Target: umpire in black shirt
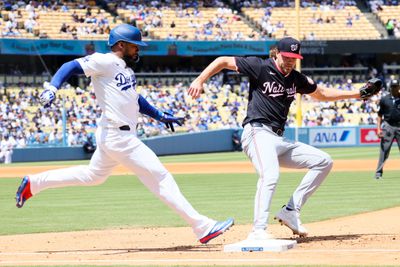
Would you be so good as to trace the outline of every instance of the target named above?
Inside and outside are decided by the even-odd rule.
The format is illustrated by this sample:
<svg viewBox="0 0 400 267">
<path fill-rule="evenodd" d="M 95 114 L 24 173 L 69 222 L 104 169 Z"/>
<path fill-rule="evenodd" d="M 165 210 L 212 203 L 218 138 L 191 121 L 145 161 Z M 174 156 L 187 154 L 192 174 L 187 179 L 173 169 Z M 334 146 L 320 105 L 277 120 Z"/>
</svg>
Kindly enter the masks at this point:
<svg viewBox="0 0 400 267">
<path fill-rule="evenodd" d="M 394 139 L 396 139 L 400 151 L 400 87 L 399 80 L 395 79 L 390 82 L 390 93 L 380 99 L 379 108 L 377 122 L 377 133 L 380 138 L 380 154 L 378 164 L 375 175 L 375 178 L 378 179 L 382 178 L 384 164 L 389 155 Z"/>
</svg>

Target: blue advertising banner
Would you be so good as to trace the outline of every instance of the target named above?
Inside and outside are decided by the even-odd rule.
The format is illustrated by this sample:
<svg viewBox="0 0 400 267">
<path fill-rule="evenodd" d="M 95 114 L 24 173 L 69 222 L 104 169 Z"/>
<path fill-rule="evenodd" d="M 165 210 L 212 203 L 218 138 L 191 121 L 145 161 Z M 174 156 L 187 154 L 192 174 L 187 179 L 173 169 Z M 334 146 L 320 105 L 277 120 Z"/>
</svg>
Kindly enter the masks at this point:
<svg viewBox="0 0 400 267">
<path fill-rule="evenodd" d="M 175 41 L 148 41 L 148 47 L 141 47 L 141 54 L 151 56 L 201 56 L 210 55 L 214 56 L 227 55 L 236 55 L 240 56 L 249 55 L 267 55 L 270 47 L 275 41 Z M 41 39 L 37 40 L 27 39 L 16 39 L 2 38 L 0 41 L 0 54 L 36 55 L 70 55 L 83 56 L 95 52 L 105 53 L 110 51 L 106 41 L 76 40 L 63 40 Z"/>
<path fill-rule="evenodd" d="M 198 41 L 196 42 L 177 42 L 176 44 L 177 54 L 182 56 L 203 55 L 235 55 L 239 56 L 252 55 L 268 55 L 269 51 L 269 46 L 275 42 L 273 41 L 223 41 L 225 42 L 217 41 Z"/>
<path fill-rule="evenodd" d="M 208 56 L 235 55 L 239 56 L 250 55 L 254 55 L 259 56 L 268 54 L 270 46 L 276 42 L 276 40 L 257 41 L 174 41 L 145 41 L 150 45 L 142 49 L 144 56 L 165 56 L 169 55 L 188 56 Z M 24 39 L 0 38 L 0 54 L 40 55 L 69 55 L 82 56 L 88 54 L 94 46 L 95 51 L 104 53 L 109 51 L 106 40 L 64 40 L 42 39 Z M 341 40 L 339 41 L 302 41 L 301 53 L 305 55 L 343 54 L 344 53 L 369 53 L 373 51 L 377 53 L 400 52 L 399 40 Z"/>
<path fill-rule="evenodd" d="M 42 39 L 38 40 L 26 39 L 0 39 L 0 54 L 7 54 L 30 55 L 87 55 L 93 53 L 94 51 L 103 52 L 108 52 L 109 50 L 108 46 L 106 41 L 94 41 L 86 40 L 88 41 L 74 40 L 52 40 Z"/>
</svg>

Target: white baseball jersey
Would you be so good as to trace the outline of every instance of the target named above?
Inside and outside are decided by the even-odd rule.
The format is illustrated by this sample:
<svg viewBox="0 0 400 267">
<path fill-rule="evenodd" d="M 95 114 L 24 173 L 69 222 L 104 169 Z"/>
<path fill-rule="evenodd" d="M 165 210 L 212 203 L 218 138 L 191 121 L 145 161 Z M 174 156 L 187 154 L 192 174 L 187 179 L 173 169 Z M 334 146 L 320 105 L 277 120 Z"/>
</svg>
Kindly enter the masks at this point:
<svg viewBox="0 0 400 267">
<path fill-rule="evenodd" d="M 136 90 L 136 78 L 132 69 L 127 67 L 125 61 L 112 53 L 102 54 L 104 53 L 94 53 L 92 55 L 77 59 L 87 77 L 91 77 L 96 97 L 99 105 L 102 111 L 102 115 L 98 124 L 104 127 L 119 127 L 125 125 L 129 125 L 132 129 L 136 129 L 137 120 L 139 112 L 138 97 Z"/>
<path fill-rule="evenodd" d="M 97 147 L 88 166 L 79 166 L 49 171 L 29 176 L 32 194 L 34 195 L 48 188 L 83 185 L 97 185 L 103 183 L 117 165 L 121 164 L 136 174 L 146 187 L 184 219 L 187 223 L 191 225 L 196 236 L 200 239 L 208 234 L 217 222 L 197 212 L 185 198 L 180 191 L 178 186 L 170 173 L 162 164 L 154 152 L 149 148 L 134 134 L 136 127 L 139 110 L 138 95 L 135 90 L 136 82 L 134 73 L 130 68 L 126 68 L 126 64 L 122 59 L 111 53 L 106 54 L 96 53 L 86 57 L 77 59 L 87 77 L 91 77 L 97 100 L 102 110 L 102 114 L 96 134 Z M 124 125 L 130 125 L 130 130 L 122 130 L 117 128 Z"/>
<path fill-rule="evenodd" d="M 15 143 L 12 139 L 8 139 L 8 140 L 3 139 L 0 144 L 0 159 L 3 159 L 4 156 L 4 163 L 7 164 L 12 162 L 13 146 L 14 148 Z"/>
<path fill-rule="evenodd" d="M 12 151 L 15 144 L 11 139 L 5 140 L 4 138 L 0 143 L 0 145 L 1 151 L 5 152 L 6 151 Z"/>
</svg>

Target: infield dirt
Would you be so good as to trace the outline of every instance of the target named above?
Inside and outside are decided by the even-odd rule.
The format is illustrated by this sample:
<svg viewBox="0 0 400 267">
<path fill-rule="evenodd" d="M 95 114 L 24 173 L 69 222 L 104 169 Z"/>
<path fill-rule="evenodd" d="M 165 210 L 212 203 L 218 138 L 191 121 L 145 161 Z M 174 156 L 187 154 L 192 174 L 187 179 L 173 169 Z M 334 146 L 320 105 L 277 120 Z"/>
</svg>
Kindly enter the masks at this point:
<svg viewBox="0 0 400 267">
<path fill-rule="evenodd" d="M 228 162 L 201 162 L 179 163 L 167 163 L 163 165 L 173 174 L 186 174 L 195 173 L 199 174 L 204 173 L 254 173 L 255 171 L 250 161 L 230 161 Z M 53 165 L 48 166 L 29 166 L 25 167 L 15 166 L 8 167 L 4 166 L 0 168 L 0 178 L 14 177 L 22 177 L 28 174 L 32 174 L 55 169 L 63 168 L 72 166 Z M 334 160 L 333 171 L 374 171 L 376 167 L 377 161 L 376 159 L 366 159 L 364 160 Z M 385 170 L 400 170 L 400 159 L 392 159 L 385 163 Z M 122 175 L 131 174 L 131 171 L 120 165 L 113 170 L 113 175 Z M 286 172 L 293 172 L 306 171 L 302 169 L 291 169 L 281 168 L 281 171 Z M 372 178 L 374 173 L 371 173 Z"/>
<path fill-rule="evenodd" d="M 136 228 L 89 231 L 0 236 L 0 265 L 75 265 L 162 265 L 166 266 L 177 265 L 193 266 L 220 265 L 230 266 L 235 265 L 374 265 L 400 265 L 400 207 L 388 209 L 304 225 L 311 232 L 308 238 L 297 238 L 297 247 L 285 252 L 223 253 L 223 245 L 244 240 L 251 229 L 251 225 L 237 225 L 220 237 L 206 245 L 202 245 L 196 241 L 190 227 L 170 228 Z M 255 172 L 249 162 L 223 163 L 192 163 L 164 164 L 173 173 L 190 173 L 194 170 L 198 173 L 240 173 Z M 334 171 L 361 170 L 373 170 L 377 160 L 335 160 Z M 42 166 L 38 167 L 1 167 L 1 177 L 16 177 L 31 173 L 62 167 L 63 166 Z M 269 230 L 276 238 L 285 239 L 294 238 L 290 230 L 282 226 L 274 224 L 269 226 Z M 400 170 L 400 160 L 392 160 L 385 166 L 385 170 Z M 130 172 L 119 166 L 113 174 L 125 174 Z"/>
</svg>

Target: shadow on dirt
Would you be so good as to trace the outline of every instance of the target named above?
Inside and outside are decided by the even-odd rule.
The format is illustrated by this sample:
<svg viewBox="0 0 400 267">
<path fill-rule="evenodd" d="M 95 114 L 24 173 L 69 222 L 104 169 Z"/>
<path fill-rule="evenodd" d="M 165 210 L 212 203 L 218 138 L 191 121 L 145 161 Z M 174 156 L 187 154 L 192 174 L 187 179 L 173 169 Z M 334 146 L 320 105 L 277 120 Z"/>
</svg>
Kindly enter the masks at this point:
<svg viewBox="0 0 400 267">
<path fill-rule="evenodd" d="M 214 245 L 208 245 L 186 246 L 178 246 L 159 248 L 126 248 L 104 249 L 98 249 L 76 250 L 56 250 L 40 251 L 36 251 L 36 253 L 62 254 L 76 253 L 77 254 L 99 254 L 103 255 L 126 254 L 130 253 L 151 252 L 215 252 L 213 251 L 220 252 L 221 250 L 221 245 L 216 244 Z"/>
<path fill-rule="evenodd" d="M 318 236 L 312 236 L 303 238 L 301 237 L 295 238 L 298 244 L 299 243 L 308 243 L 318 241 L 335 241 L 354 240 L 358 239 L 362 236 L 364 235 L 360 234 L 349 234 L 347 235 L 338 235 Z"/>
</svg>

